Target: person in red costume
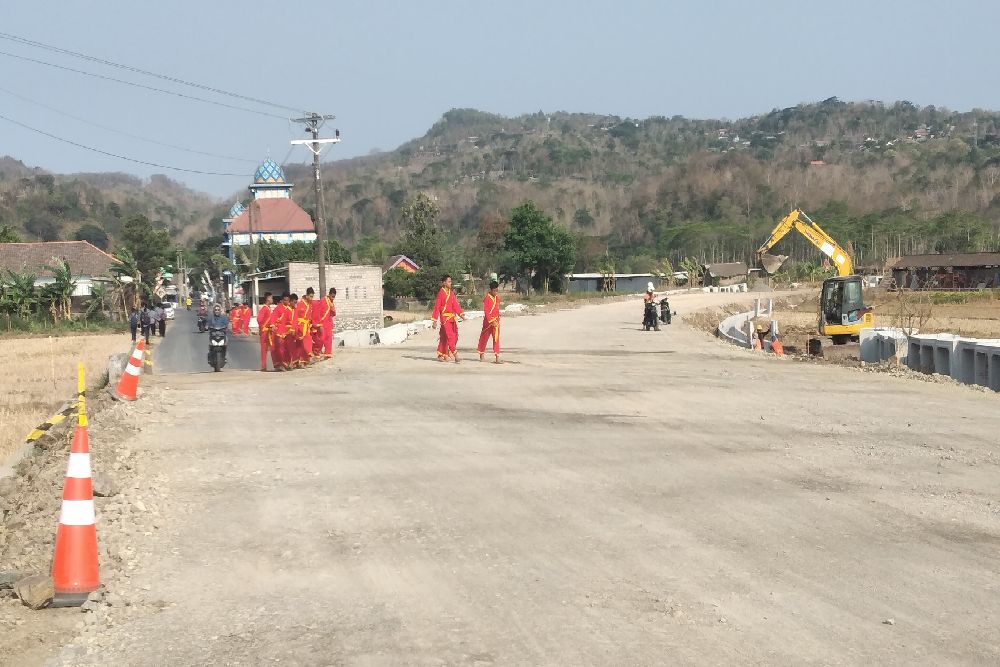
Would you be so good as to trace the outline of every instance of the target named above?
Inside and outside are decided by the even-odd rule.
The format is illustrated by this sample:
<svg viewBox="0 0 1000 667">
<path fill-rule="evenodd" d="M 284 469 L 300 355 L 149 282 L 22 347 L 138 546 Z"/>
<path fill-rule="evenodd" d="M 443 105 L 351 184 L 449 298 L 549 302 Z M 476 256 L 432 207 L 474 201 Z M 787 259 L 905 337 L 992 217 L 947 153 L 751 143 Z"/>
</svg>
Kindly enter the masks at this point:
<svg viewBox="0 0 1000 667">
<path fill-rule="evenodd" d="M 495 357 L 494 363 L 501 364 L 500 353 L 500 308 L 498 290 L 499 285 L 497 281 L 491 281 L 489 291 L 485 294 L 483 302 L 484 318 L 483 326 L 477 349 L 480 361 L 483 361 L 487 343 L 492 336 L 493 339 L 493 349 Z"/>
<path fill-rule="evenodd" d="M 294 318 L 296 350 L 293 364 L 300 369 L 311 363 L 312 349 L 312 329 L 311 317 L 313 288 L 309 287 L 301 300 L 294 307 Z"/>
<path fill-rule="evenodd" d="M 240 314 L 241 334 L 245 336 L 250 336 L 250 321 L 253 316 L 252 309 L 248 304 L 244 303 L 239 306 Z"/>
<path fill-rule="evenodd" d="M 273 354 L 271 324 L 273 305 L 273 298 L 271 292 L 265 292 L 264 297 L 264 303 L 260 306 L 256 318 L 258 326 L 259 341 L 261 357 L 261 366 L 260 370 L 264 373 L 267 369 L 267 361 L 268 351 L 272 349 L 272 360 Z M 277 369 L 277 363 L 273 366 Z"/>
<path fill-rule="evenodd" d="M 317 360 L 321 358 L 328 359 L 332 357 L 332 347 L 334 328 L 334 317 L 336 313 L 334 298 L 336 294 L 336 288 L 331 287 L 328 294 L 321 299 L 313 301 L 312 319 L 313 325 L 313 357 Z"/>
<path fill-rule="evenodd" d="M 232 330 L 233 335 L 236 336 L 240 335 L 241 329 L 241 324 L 240 319 L 242 315 L 240 308 L 241 304 L 235 304 L 228 314 Z"/>
<path fill-rule="evenodd" d="M 291 305 L 289 292 L 285 292 L 280 303 L 273 309 L 271 317 L 272 349 L 272 362 L 276 370 L 282 371 L 291 370 L 291 351 L 293 347 L 294 339 L 292 332 L 292 326 L 293 310 Z"/>
<path fill-rule="evenodd" d="M 458 364 L 457 347 L 458 336 L 457 321 L 464 319 L 464 313 L 452 288 L 452 279 L 450 275 L 445 275 L 442 281 L 442 285 L 437 296 L 432 316 L 432 328 L 437 329 L 440 321 L 439 345 L 437 351 L 438 361 L 447 361 L 450 356 Z"/>
</svg>

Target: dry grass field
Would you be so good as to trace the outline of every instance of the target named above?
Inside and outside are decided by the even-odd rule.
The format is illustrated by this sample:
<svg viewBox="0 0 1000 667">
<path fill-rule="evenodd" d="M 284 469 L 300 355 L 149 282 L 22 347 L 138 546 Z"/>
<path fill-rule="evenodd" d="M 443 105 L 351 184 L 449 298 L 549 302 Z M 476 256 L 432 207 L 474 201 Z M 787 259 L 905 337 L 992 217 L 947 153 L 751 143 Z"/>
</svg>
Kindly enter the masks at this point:
<svg viewBox="0 0 1000 667">
<path fill-rule="evenodd" d="M 0 464 L 17 448 L 32 429 L 52 415 L 53 411 L 75 394 L 77 365 L 81 360 L 85 365 L 88 386 L 92 387 L 102 379 L 106 371 L 109 354 L 129 352 L 131 343 L 128 334 L 103 334 L 57 337 L 6 338 L 0 339 Z"/>
</svg>

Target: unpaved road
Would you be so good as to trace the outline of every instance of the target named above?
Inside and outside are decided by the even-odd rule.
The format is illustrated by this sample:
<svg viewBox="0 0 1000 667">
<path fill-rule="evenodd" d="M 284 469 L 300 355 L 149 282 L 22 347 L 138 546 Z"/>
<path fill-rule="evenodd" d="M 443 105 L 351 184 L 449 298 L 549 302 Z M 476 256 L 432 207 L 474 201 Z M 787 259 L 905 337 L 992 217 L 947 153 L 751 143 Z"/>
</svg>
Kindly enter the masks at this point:
<svg viewBox="0 0 1000 667">
<path fill-rule="evenodd" d="M 133 536 L 143 557 L 129 583 L 146 594 L 141 607 L 65 647 L 54 662 L 75 665 L 441 664 L 622 665 L 927 665 L 1000 663 L 1000 397 L 962 387 L 767 358 L 729 348 L 676 323 L 659 334 L 638 332 L 641 304 L 621 303 L 505 320 L 503 332 L 509 365 L 434 362 L 432 331 L 396 348 L 340 351 L 330 365 L 295 373 L 224 372 L 218 375 L 158 375 L 145 385 L 162 409 L 129 446 L 148 455 L 147 468 L 170 503 L 143 509 L 161 514 L 165 527 Z M 673 298 L 681 312 L 726 294 Z M 470 350 L 481 322 L 462 326 L 460 345 Z"/>
</svg>

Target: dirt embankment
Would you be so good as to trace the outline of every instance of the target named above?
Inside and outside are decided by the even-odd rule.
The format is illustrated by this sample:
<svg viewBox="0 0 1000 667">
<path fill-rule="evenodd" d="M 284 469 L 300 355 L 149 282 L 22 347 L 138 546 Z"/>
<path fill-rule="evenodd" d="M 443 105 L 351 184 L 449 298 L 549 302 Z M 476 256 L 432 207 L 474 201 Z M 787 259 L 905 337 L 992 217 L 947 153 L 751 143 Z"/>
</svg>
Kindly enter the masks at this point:
<svg viewBox="0 0 1000 667">
<path fill-rule="evenodd" d="M 161 485 L 145 471 L 144 459 L 128 443 L 154 408 L 152 401 L 133 404 L 115 403 L 103 392 L 90 399 L 90 442 L 95 491 L 106 497 L 95 497 L 99 526 L 99 541 L 102 588 L 84 608 L 29 610 L 14 597 L 12 590 L 0 587 L 0 665 L 37 665 L 57 657 L 71 665 L 74 656 L 99 650 L 91 640 L 98 629 L 123 621 L 150 603 L 141 585 L 129 579 L 138 559 L 151 555 L 139 552 L 137 535 L 163 529 Z M 17 464 L 15 477 L 0 479 L 0 567 L 1 581 L 29 574 L 47 574 L 51 563 L 72 428 L 68 428 L 56 438 L 43 438 L 36 446 L 36 453 Z M 62 645 L 76 635 L 76 641 L 63 649 Z"/>
</svg>

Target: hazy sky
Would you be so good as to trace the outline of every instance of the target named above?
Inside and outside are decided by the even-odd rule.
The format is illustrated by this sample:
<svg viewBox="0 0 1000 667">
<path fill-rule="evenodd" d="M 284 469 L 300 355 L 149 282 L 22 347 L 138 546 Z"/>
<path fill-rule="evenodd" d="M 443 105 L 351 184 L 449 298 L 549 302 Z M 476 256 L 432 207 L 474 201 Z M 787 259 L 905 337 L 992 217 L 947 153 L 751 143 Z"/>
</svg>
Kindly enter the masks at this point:
<svg viewBox="0 0 1000 667">
<path fill-rule="evenodd" d="M 642 117 L 653 115 L 734 118 L 835 95 L 845 100 L 903 99 L 957 109 L 1000 108 L 999 41 L 1000 3 L 990 0 L 941 3 L 876 0 L 801 1 L 537 0 L 418 0 L 294 3 L 253 3 L 212 0 L 161 2 L 67 0 L 43 3 L 5 3 L 0 31 L 110 60 L 299 108 L 334 114 L 344 142 L 332 150 L 335 159 L 391 148 L 421 134 L 449 108 L 470 107 L 505 114 L 558 110 Z M 147 167 L 84 151 L 0 120 L 0 152 L 57 172 L 121 171 L 142 175 L 161 172 L 214 195 L 227 198 L 245 187 L 257 161 L 268 155 L 281 162 L 303 130 L 281 119 L 260 116 L 103 81 L 0 55 L 0 114 L 73 141 L 145 161 L 241 176 L 203 176 Z M 0 39 L 0 50 L 237 105 L 242 102 Z M 187 153 L 99 129 L 11 96 L 8 91 L 89 121 L 161 142 L 252 161 L 244 162 Z M 298 146 L 288 160 L 305 162 L 308 151 Z M 289 111 L 256 106 L 283 116 Z"/>
</svg>

